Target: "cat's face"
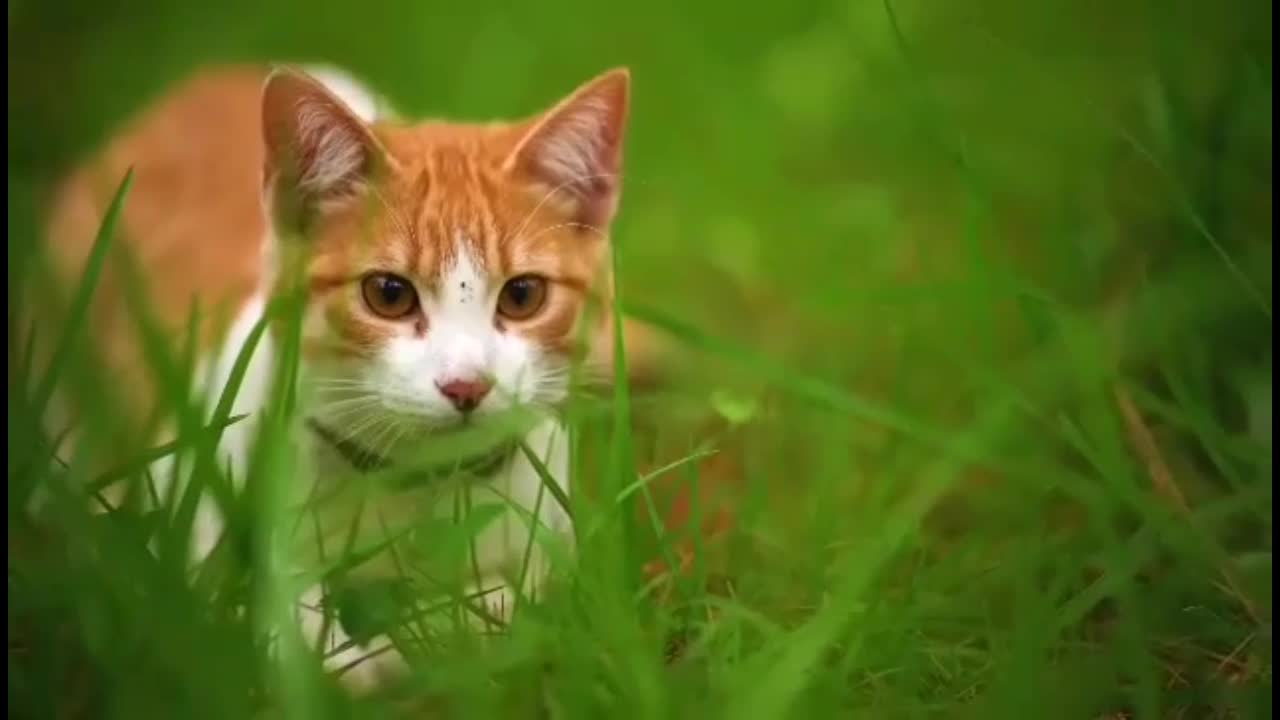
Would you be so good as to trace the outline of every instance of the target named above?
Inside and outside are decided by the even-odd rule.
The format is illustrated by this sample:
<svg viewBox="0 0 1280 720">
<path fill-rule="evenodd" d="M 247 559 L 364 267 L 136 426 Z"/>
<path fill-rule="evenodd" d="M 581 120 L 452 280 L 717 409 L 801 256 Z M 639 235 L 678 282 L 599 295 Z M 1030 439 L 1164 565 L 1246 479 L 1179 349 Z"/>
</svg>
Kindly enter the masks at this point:
<svg viewBox="0 0 1280 720">
<path fill-rule="evenodd" d="M 292 73 L 273 76 L 263 97 L 271 192 L 280 244 L 302 256 L 308 294 L 303 329 L 303 369 L 312 397 L 310 412 L 337 429 L 357 435 L 361 421 L 375 429 L 386 415 L 422 428 L 445 428 L 499 415 L 516 406 L 554 406 L 566 396 L 571 359 L 590 299 L 608 293 L 606 229 L 616 206 L 628 88 L 625 71 L 600 76 L 547 113 L 524 123 L 482 126 L 438 124 L 415 127 L 368 126 L 311 80 Z"/>
</svg>

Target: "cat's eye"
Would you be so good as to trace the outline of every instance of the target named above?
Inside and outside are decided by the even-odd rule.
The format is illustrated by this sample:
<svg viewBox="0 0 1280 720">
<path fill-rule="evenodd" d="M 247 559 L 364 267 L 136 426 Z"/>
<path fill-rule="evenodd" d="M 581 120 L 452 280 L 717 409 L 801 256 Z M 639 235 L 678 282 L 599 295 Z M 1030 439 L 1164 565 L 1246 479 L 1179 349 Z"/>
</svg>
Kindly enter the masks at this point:
<svg viewBox="0 0 1280 720">
<path fill-rule="evenodd" d="M 544 305 L 547 294 L 547 282 L 544 278 L 533 275 L 523 275 L 511 279 L 503 286 L 498 301 L 497 311 L 504 317 L 515 320 L 527 319 L 532 316 Z"/>
<path fill-rule="evenodd" d="M 373 313 L 388 319 L 398 319 L 407 316 L 417 308 L 418 302 L 417 294 L 410 282 L 395 275 L 383 273 L 376 273 L 365 276 L 361 283 L 362 296 L 366 304 Z"/>
</svg>

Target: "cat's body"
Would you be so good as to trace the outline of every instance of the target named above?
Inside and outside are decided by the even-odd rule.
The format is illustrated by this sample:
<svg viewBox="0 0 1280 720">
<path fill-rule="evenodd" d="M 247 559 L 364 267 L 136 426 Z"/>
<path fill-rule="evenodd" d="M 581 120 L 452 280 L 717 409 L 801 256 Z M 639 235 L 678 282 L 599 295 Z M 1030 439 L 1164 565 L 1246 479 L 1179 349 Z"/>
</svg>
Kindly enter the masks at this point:
<svg viewBox="0 0 1280 720">
<path fill-rule="evenodd" d="M 410 464 L 425 446 L 446 444 L 463 429 L 498 427 L 516 410 L 531 411 L 522 438 L 499 432 L 468 467 L 470 503 L 508 503 L 513 507 L 477 537 L 470 590 L 481 593 L 489 614 L 505 620 L 516 601 L 513 580 L 527 564 L 525 592 L 537 591 L 551 566 L 541 545 L 532 542 L 524 515 L 538 509 L 537 519 L 567 546 L 573 541 L 569 519 L 515 440 L 523 440 L 568 494 L 568 438 L 555 413 L 568 391 L 569 370 L 590 297 L 609 298 L 606 230 L 616 208 L 628 89 L 626 72 L 604 74 L 544 115 L 516 123 L 400 125 L 376 122 L 373 98 L 343 76 L 326 76 L 327 88 L 303 75 L 250 69 L 216 72 L 193 79 L 144 115 L 61 187 L 51 214 L 51 246 L 64 280 L 79 272 L 114 184 L 133 166 L 136 180 L 122 217 L 121 234 L 141 269 L 162 326 L 177 333 L 197 302 L 210 319 L 198 367 L 208 406 L 215 403 L 241 347 L 273 297 L 296 277 L 306 296 L 299 377 L 297 496 L 323 494 L 375 469 Z M 92 310 L 92 337 L 141 414 L 153 401 L 117 274 L 109 267 Z M 457 512 L 456 505 L 417 487 L 375 493 L 375 503 L 358 505 L 363 527 L 395 532 L 397 524 Z M 232 412 L 256 418 L 271 395 L 280 339 L 269 331 L 256 349 Z M 236 478 L 245 478 L 256 427 L 252 420 L 229 427 L 219 451 Z M 222 532 L 221 517 L 207 499 L 196 517 L 195 553 L 204 558 Z M 349 514 L 314 526 L 331 543 L 350 526 Z M 349 647 L 330 661 L 343 667 L 373 648 Z M 371 662 L 347 676 L 366 686 L 378 672 Z M 303 624 L 314 641 L 322 623 L 316 613 L 304 613 Z M 336 622 L 326 647 L 349 645 Z M 315 607 L 321 593 L 318 586 L 305 593 L 304 604 Z"/>
<path fill-rule="evenodd" d="M 402 533 L 429 517 L 452 520 L 458 492 L 440 492 L 439 488 L 410 485 L 405 488 L 343 488 L 361 479 L 360 462 L 335 444 L 335 435 L 318 431 L 310 422 L 318 416 L 315 386 L 304 377 L 300 384 L 306 401 L 294 433 L 299 443 L 296 497 L 342 497 L 339 512 L 314 512 L 319 521 L 303 520 L 296 538 L 297 570 L 313 568 L 327 559 L 313 554 L 317 547 L 329 547 L 330 560 L 343 545 L 352 526 L 365 529 L 353 544 L 357 551 Z M 491 620 L 508 622 L 517 600 L 513 585 L 527 559 L 526 598 L 535 596 L 551 567 L 541 544 L 532 542 L 525 522 L 516 512 L 505 512 L 474 538 L 474 576 L 468 576 L 460 589 L 464 600 L 481 605 L 470 613 L 471 625 L 485 630 Z M 539 525 L 555 534 L 565 549 L 571 549 L 573 532 L 568 515 L 544 489 L 542 477 L 520 451 L 510 446 L 475 473 L 445 468 L 452 482 L 466 485 L 467 500 L 477 506 L 512 503 L 522 511 L 536 512 Z M 319 583 L 304 589 L 298 607 L 305 639 L 328 657 L 326 664 L 354 689 L 367 690 L 404 669 L 400 655 L 388 651 L 389 639 L 381 636 L 366 644 L 354 643 L 341 624 L 321 611 L 331 589 Z M 239 352 L 266 309 L 267 296 L 251 295 L 216 350 L 203 364 L 200 395 L 214 400 L 226 385 Z M 253 418 L 269 404 L 277 354 L 275 338 L 268 334 L 259 339 L 243 377 L 231 414 Z M 537 454 L 549 476 L 558 480 L 566 498 L 569 494 L 568 431 L 553 415 L 540 420 L 519 439 Z M 219 451 L 234 478 L 246 478 L 257 426 L 245 421 L 227 428 Z M 193 561 L 208 557 L 222 537 L 225 522 L 210 498 L 202 500 L 194 520 Z M 377 446 L 379 466 L 413 462 L 425 439 L 407 433 L 392 443 L 386 423 L 375 426 L 388 442 Z M 356 582 L 398 577 L 385 552 L 365 561 L 349 575 Z M 172 467 L 167 459 L 153 465 L 153 477 L 159 478 L 162 492 Z"/>
</svg>

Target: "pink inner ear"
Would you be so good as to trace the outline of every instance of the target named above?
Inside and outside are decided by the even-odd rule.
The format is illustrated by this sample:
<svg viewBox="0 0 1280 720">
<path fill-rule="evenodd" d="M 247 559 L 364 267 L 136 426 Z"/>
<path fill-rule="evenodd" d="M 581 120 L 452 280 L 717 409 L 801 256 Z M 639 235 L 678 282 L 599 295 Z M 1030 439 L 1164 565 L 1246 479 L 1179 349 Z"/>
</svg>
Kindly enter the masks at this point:
<svg viewBox="0 0 1280 720">
<path fill-rule="evenodd" d="M 532 139 L 531 158 L 539 174 L 558 183 L 570 183 L 576 192 L 593 184 L 587 181 L 599 180 L 596 176 L 612 174 L 617 169 L 615 165 L 617 140 L 608 107 L 595 98 L 584 98 L 581 102 L 550 119 L 544 130 Z"/>
<path fill-rule="evenodd" d="M 271 164 L 276 170 L 285 172 L 301 196 L 315 202 L 325 202 L 348 196 L 357 191 L 367 179 L 375 144 L 370 134 L 358 117 L 318 82 L 298 73 L 282 72 L 270 78 L 264 91 L 263 106 L 264 132 Z"/>
<path fill-rule="evenodd" d="M 296 108 L 297 122 L 296 129 L 300 163 L 298 185 L 303 192 L 318 196 L 344 194 L 360 183 L 367 170 L 368 151 L 361 133 L 342 114 L 343 110 L 322 99 L 301 98 Z"/>
<path fill-rule="evenodd" d="M 596 225 L 607 223 L 611 218 L 615 206 L 622 156 L 622 141 L 627 115 L 629 79 L 625 71 L 615 71 L 589 83 L 537 121 L 518 147 L 512 161 L 520 169 L 549 190 L 561 191 L 573 197 L 580 222 Z"/>
</svg>

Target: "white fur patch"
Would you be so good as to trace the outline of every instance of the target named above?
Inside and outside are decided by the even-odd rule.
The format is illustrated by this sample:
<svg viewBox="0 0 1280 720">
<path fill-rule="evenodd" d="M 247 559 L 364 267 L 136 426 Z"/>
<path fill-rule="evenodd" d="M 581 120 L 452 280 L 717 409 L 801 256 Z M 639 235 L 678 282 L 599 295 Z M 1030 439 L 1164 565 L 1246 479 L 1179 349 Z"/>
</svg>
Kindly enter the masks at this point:
<svg viewBox="0 0 1280 720">
<path fill-rule="evenodd" d="M 255 347 L 231 407 L 231 417 L 245 416 L 242 420 L 226 428 L 222 435 L 218 458 L 230 472 L 238 487 L 244 481 L 248 468 L 248 459 L 256 429 L 257 411 L 263 407 L 270 391 L 273 355 L 269 334 L 264 333 Z M 229 381 L 237 359 L 265 310 L 265 300 L 260 296 L 253 296 L 240 311 L 216 354 L 200 363 L 197 370 L 198 390 L 206 408 L 206 416 L 211 417 Z M 211 553 L 222 534 L 224 519 L 215 502 L 206 489 L 197 505 L 191 549 L 193 561 L 201 561 Z M 152 474 L 164 493 L 172 477 L 173 459 L 166 456 L 152 465 Z"/>
<path fill-rule="evenodd" d="M 536 343 L 515 333 L 500 331 L 495 324 L 497 297 L 505 278 L 491 275 L 470 249 L 472 242 L 460 234 L 453 238 L 457 251 L 432 285 L 416 284 L 426 323 L 403 323 L 377 355 L 324 360 L 303 367 L 305 413 L 394 463 L 422 452 L 425 444 L 451 442 L 443 427 L 456 425 L 462 416 L 438 387 L 448 381 L 487 378 L 495 386 L 471 414 L 476 422 L 531 400 L 545 406 L 557 404 L 567 392 L 567 369 L 543 354 Z M 478 503 L 516 503 L 477 536 L 473 546 L 479 579 L 465 594 L 493 590 L 481 600 L 501 621 L 510 618 L 520 596 L 539 597 L 562 548 L 572 554 L 573 540 L 569 517 L 542 484 L 541 476 L 519 451 L 501 471 L 470 484 Z M 389 533 L 405 523 L 419 524 L 424 517 L 451 518 L 456 510 L 449 492 L 444 497 L 412 491 L 370 495 L 363 527 Z M 566 494 L 569 490 L 569 443 L 566 430 L 551 416 L 541 419 L 524 438 L 531 450 L 543 456 L 544 465 Z M 305 455 L 299 467 L 312 467 L 309 477 L 324 495 L 350 475 L 350 468 L 334 448 L 307 434 L 301 443 Z M 362 664 L 345 680 L 355 688 L 366 688 L 390 671 L 403 670 L 402 660 L 390 653 Z M 332 650 L 347 638 L 336 626 L 328 638 L 318 638 L 319 615 L 303 616 L 306 637 Z M 334 670 L 387 643 L 380 637 L 366 649 L 350 648 L 336 653 L 326 664 Z M 316 523 L 314 530 L 326 537 L 341 537 L 352 524 L 328 519 Z M 326 340 L 329 326 L 316 314 L 304 329 L 310 339 Z M 537 505 L 541 531 L 530 549 L 529 516 Z M 371 561 L 353 573 L 363 579 L 373 579 L 382 573 Z M 529 571 L 524 588 L 513 582 L 528 551 Z M 472 624 L 483 629 L 480 619 L 468 615 Z M 318 589 L 311 589 L 309 600 L 316 601 Z"/>
<path fill-rule="evenodd" d="M 249 456 L 256 429 L 256 416 L 269 396 L 274 356 L 270 335 L 264 333 L 250 358 L 238 392 L 231 406 L 231 417 L 246 416 L 223 431 L 217 457 L 240 488 L 246 476 Z M 239 354 L 266 309 L 262 296 L 253 296 L 240 311 L 217 352 L 200 360 L 195 371 L 196 391 L 204 407 L 206 419 L 210 419 L 229 380 Z M 222 535 L 225 519 L 207 488 L 197 502 L 189 559 L 196 564 L 207 558 Z M 183 475 L 176 477 L 174 456 L 166 455 L 151 463 L 148 469 L 159 498 L 166 499 L 175 488 L 179 494 L 185 491 L 191 465 L 189 455 L 182 466 Z M 115 506 L 123 499 L 124 486 L 113 486 L 104 494 Z M 174 440 L 172 426 L 159 432 L 155 442 L 159 444 Z"/>
<path fill-rule="evenodd" d="M 238 479 L 242 480 L 247 468 L 245 464 L 255 430 L 253 414 L 266 403 L 270 390 L 274 351 L 269 333 L 264 332 L 255 347 L 232 407 L 232 415 L 249 415 L 246 419 L 228 428 L 223 435 L 223 456 L 228 459 Z M 259 295 L 252 298 L 241 311 L 232 325 L 215 361 L 206 391 L 211 403 L 215 403 L 228 383 L 236 361 L 254 329 L 265 313 L 266 305 L 264 298 Z"/>
<path fill-rule="evenodd" d="M 452 381 L 488 380 L 495 387 L 472 414 L 481 417 L 510 409 L 514 405 L 534 400 L 540 374 L 538 349 L 528 340 L 499 330 L 493 321 L 499 285 L 468 250 L 466 239 L 458 236 L 455 243 L 459 251 L 443 270 L 434 293 L 419 289 L 427 319 L 427 332 L 421 335 L 407 331 L 391 340 L 370 371 L 369 383 L 379 388 L 388 406 L 431 422 L 452 424 L 459 419 L 458 412 L 438 387 Z"/>
<path fill-rule="evenodd" d="M 225 463 L 238 487 L 243 482 L 248 471 L 248 460 L 257 426 L 257 414 L 269 397 L 274 356 L 270 334 L 264 332 L 254 349 L 232 405 L 231 417 L 246 416 L 223 431 L 219 453 Z M 216 356 L 201 389 L 209 412 L 215 408 L 231 378 L 236 361 L 266 309 L 263 296 L 253 296 L 239 313 Z M 193 553 L 198 560 L 208 556 L 221 535 L 223 518 L 207 492 L 198 505 L 193 543 Z"/>
<path fill-rule="evenodd" d="M 379 100 L 370 90 L 351 75 L 341 70 L 328 66 L 310 66 L 305 69 L 307 74 L 322 84 L 345 104 L 364 122 L 371 123 L 379 119 Z"/>
</svg>

